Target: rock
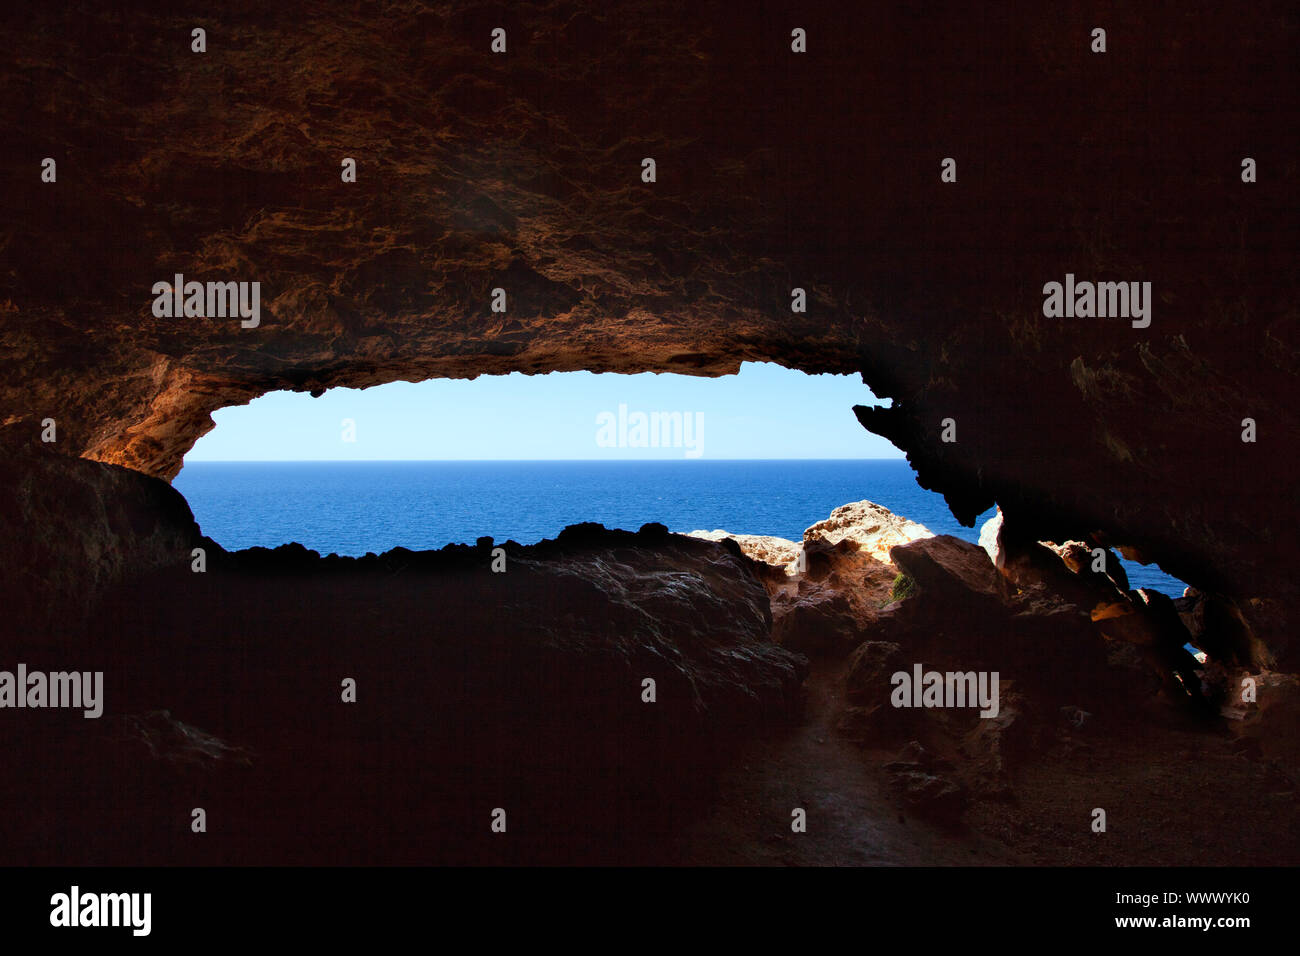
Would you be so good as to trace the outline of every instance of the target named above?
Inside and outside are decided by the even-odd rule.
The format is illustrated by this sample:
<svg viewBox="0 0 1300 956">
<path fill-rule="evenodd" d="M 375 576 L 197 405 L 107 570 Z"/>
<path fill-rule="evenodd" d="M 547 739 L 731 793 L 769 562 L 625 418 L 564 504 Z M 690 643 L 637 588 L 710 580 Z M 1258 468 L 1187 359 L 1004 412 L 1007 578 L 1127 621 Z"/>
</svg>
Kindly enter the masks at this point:
<svg viewBox="0 0 1300 956">
<path fill-rule="evenodd" d="M 999 570 L 1005 566 L 1005 556 L 1002 552 L 1000 538 L 1003 525 L 1003 517 L 1000 507 L 994 517 L 985 522 L 981 529 L 978 545 L 985 550 L 990 559 Z"/>
<path fill-rule="evenodd" d="M 805 654 L 841 657 L 856 648 L 871 631 L 878 616 L 891 601 L 891 589 L 898 572 L 888 559 L 889 548 L 899 544 L 933 536 L 922 526 L 866 500 L 837 507 L 828 518 L 807 528 L 801 544 L 774 537 L 731 534 L 725 531 L 693 532 L 691 536 L 714 541 L 733 540 L 746 556 L 760 563 L 771 600 L 774 636 L 784 646 Z"/>
<path fill-rule="evenodd" d="M 735 534 L 722 530 L 707 531 L 697 530 L 689 533 L 689 536 L 711 541 L 721 541 L 729 539 L 735 541 L 746 556 L 784 572 L 788 576 L 793 576 L 799 573 L 796 566 L 801 550 L 800 544 L 779 537 L 758 535 Z"/>
<path fill-rule="evenodd" d="M 928 529 L 917 523 L 894 514 L 887 509 L 870 501 L 860 501 L 837 507 L 827 519 L 811 526 L 804 532 L 803 547 L 808 555 L 832 552 L 854 554 L 871 559 L 880 564 L 891 564 L 890 551 L 893 547 L 934 536 Z"/>
<path fill-rule="evenodd" d="M 885 769 L 890 773 L 891 783 L 900 794 L 906 806 L 918 815 L 944 825 L 953 826 L 957 824 L 969 802 L 969 795 L 964 786 L 952 774 L 953 768 L 951 764 L 928 751 L 917 741 L 913 740 L 903 748 L 895 760 L 885 765 Z"/>
<path fill-rule="evenodd" d="M 892 690 L 891 676 L 905 667 L 904 653 L 898 644 L 884 641 L 867 641 L 858 647 L 848 659 L 845 679 L 846 697 L 852 703 L 870 706 L 888 702 Z"/>
<path fill-rule="evenodd" d="M 129 714 L 113 720 L 114 732 L 123 740 L 140 745 L 151 759 L 168 765 L 180 772 L 210 773 L 226 764 L 250 766 L 255 758 L 246 748 L 231 744 L 203 731 L 177 720 L 165 709 L 142 714 Z"/>
<path fill-rule="evenodd" d="M 206 574 L 191 572 L 189 547 L 199 533 L 180 497 L 162 481 L 110 465 L 49 455 L 53 468 L 39 487 L 40 461 L 0 488 L 0 500 L 20 522 L 2 533 L 59 551 L 60 566 L 85 576 L 86 587 L 65 594 L 31 587 L 16 589 L 6 620 L 31 620 L 39 609 L 22 602 L 85 600 L 85 619 L 62 615 L 57 659 L 103 674 L 108 721 L 49 722 L 55 715 L 19 710 L 0 723 L 0 749 L 20 759 L 25 773 L 0 786 L 0 862 L 40 860 L 50 849 L 44 815 L 58 808 L 58 832 L 75 836 L 60 863 L 193 863 L 194 848 L 140 806 L 205 806 L 222 818 L 222 839 L 199 851 L 202 862 L 448 862 L 477 857 L 472 838 L 419 820 L 461 819 L 505 793 L 545 820 L 582 819 L 581 840 L 522 839 L 523 860 L 582 859 L 633 822 L 647 834 L 662 833 L 682 808 L 705 805 L 698 795 L 747 737 L 788 723 L 800 715 L 808 661 L 772 641 L 768 593 L 736 545 L 673 535 L 655 524 L 634 533 L 581 524 L 535 546 L 506 542 L 508 572 L 494 575 L 482 543 L 424 552 L 399 549 L 362 558 L 324 558 L 298 544 L 210 554 Z M 54 651 L 46 636 L 26 630 L 10 646 L 17 661 L 47 658 Z M 41 543 L 50 501 L 65 503 L 69 536 Z M 339 704 L 340 680 L 356 678 L 358 708 Z M 283 827 L 283 806 L 296 808 L 291 836 Z M 112 807 L 83 795 L 113 792 Z"/>
<path fill-rule="evenodd" d="M 1264 671 L 1254 672 L 1244 669 L 1234 669 L 1227 682 L 1228 695 L 1222 707 L 1229 731 L 1243 741 L 1250 742 L 1261 758 L 1274 762 L 1282 777 L 1278 787 L 1294 792 L 1300 777 L 1300 675 Z M 1252 686 L 1253 701 L 1246 700 L 1248 680 Z"/>
<path fill-rule="evenodd" d="M 889 404 L 856 406 L 858 421 L 905 451 L 923 487 L 940 492 L 967 523 L 994 504 L 1037 540 L 1071 540 L 1101 530 L 1189 582 L 1237 601 L 1297 598 L 1290 570 L 1297 481 L 1263 460 L 1268 449 L 1300 446 L 1289 304 L 1300 299 L 1295 270 L 1267 267 L 1295 249 L 1296 193 L 1249 212 L 1259 242 L 1223 243 L 1244 215 L 1234 190 L 1205 191 L 1202 170 L 1186 164 L 1153 179 L 1150 143 L 1236 142 L 1254 121 L 1248 96 L 1228 96 L 1216 111 L 1181 110 L 1180 92 L 1202 82 L 1205 65 L 1187 52 L 1241 32 L 1229 7 L 1182 21 L 1153 64 L 1167 80 L 1152 98 L 1119 80 L 1104 115 L 1073 93 L 1091 81 L 1091 59 L 1034 61 L 993 53 L 985 84 L 943 84 L 945 138 L 1014 141 L 1022 157 L 1054 156 L 1063 135 L 1111 133 L 1105 160 L 1082 150 L 1059 176 L 985 178 L 981 202 L 958 203 L 907 178 L 933 164 L 936 119 L 911 107 L 917 76 L 940 77 L 981 22 L 978 10 L 953 10 L 940 42 L 913 43 L 911 23 L 859 73 L 809 56 L 807 82 L 795 90 L 757 49 L 770 38 L 766 22 L 708 4 L 685 19 L 655 0 L 558 3 L 529 14 L 523 36 L 582 37 L 583 56 L 551 58 L 529 44 L 481 69 L 488 6 L 385 5 L 362 31 L 293 0 L 269 18 L 246 4 L 212 14 L 209 34 L 239 38 L 239 69 L 194 71 L 187 15 L 155 4 L 47 5 L 22 25 L 25 74 L 0 107 L 4 140 L 81 149 L 55 185 L 43 182 L 21 149 L 0 158 L 9 191 L 0 292 L 0 428 L 34 444 L 47 417 L 58 421 L 57 451 L 172 478 L 215 411 L 281 388 L 311 393 L 422 379 L 556 371 L 734 373 L 743 361 L 774 362 L 815 373 L 856 374 Z M 1020 319 L 1047 277 L 1097 271 L 1097 235 L 1110 237 L 1104 259 L 1159 278 L 1156 309 L 1176 300 L 1179 334 L 1115 337 L 1115 322 L 1075 321 L 1051 336 Z M 260 324 L 153 315 L 151 288 L 180 274 L 197 281 L 259 282 Z M 1252 63 L 1286 63 L 1293 45 L 1291 15 L 1281 6 L 1260 11 L 1239 55 L 1215 74 L 1223 90 L 1252 89 Z M 999 52 L 1037 49 L 1059 24 L 1048 10 L 1032 10 L 1003 24 Z M 876 25 L 862 5 L 839 0 L 819 12 L 821 29 L 865 37 Z M 1162 11 L 1130 5 L 1116 29 L 1128 36 L 1169 37 Z M 1038 125 L 984 110 L 989 89 L 1017 88 Z M 352 144 L 383 144 L 383 156 L 342 185 L 337 163 Z M 1225 323 L 1221 297 L 1200 288 L 1209 277 L 1251 274 Z M 1241 442 L 1242 408 L 1271 425 L 1258 445 Z M 1263 155 L 1291 152 L 1281 126 L 1252 141 Z M 1277 113 L 1292 115 L 1300 84 L 1274 83 Z M 846 126 L 842 119 L 869 99 L 881 122 Z M 792 274 L 808 294 L 808 313 L 790 313 Z M 653 154 L 661 180 L 641 184 L 635 163 Z M 119 70 L 111 36 L 141 41 Z M 509 289 L 509 312 L 491 313 L 488 292 Z M 1242 358 L 1241 338 L 1270 343 L 1259 357 Z M 946 417 L 960 425 L 961 441 L 939 439 Z M 989 233 L 997 209 L 998 247 L 969 240 Z M 1045 220 L 1076 227 L 1046 234 Z M 880 183 L 890 202 L 860 184 Z"/>
<path fill-rule="evenodd" d="M 890 557 L 893 563 L 917 584 L 920 590 L 919 600 L 952 602 L 953 608 L 990 607 L 1004 605 L 1008 598 L 1007 587 L 985 551 L 978 546 L 948 535 L 918 539 L 890 549 Z"/>
<path fill-rule="evenodd" d="M 1173 604 L 1194 642 L 1198 640 L 1204 632 L 1204 605 L 1202 593 L 1192 587 L 1186 587 L 1182 597 L 1173 599 Z"/>
<path fill-rule="evenodd" d="M 978 720 L 962 739 L 961 751 L 967 760 L 964 770 L 980 795 L 997 799 L 1010 799 L 1014 794 L 1012 774 L 1034 751 L 1035 736 L 1029 718 L 1023 713 L 1024 703 L 1015 693 L 1008 693 L 1003 696 L 999 713 L 996 717 Z M 1071 708 L 1079 714 L 1078 708 Z"/>
<path fill-rule="evenodd" d="M 1119 545 L 1118 550 L 1124 559 L 1146 565 L 1153 563 L 1153 558 L 1140 548 L 1130 545 Z"/>
<path fill-rule="evenodd" d="M 1160 636 L 1149 617 L 1139 612 L 1139 605 L 1128 599 L 1124 599 L 1099 605 L 1090 612 L 1092 620 L 1097 623 L 1102 633 L 1110 640 L 1138 646 L 1154 646 L 1159 642 Z"/>
<path fill-rule="evenodd" d="M 981 530 L 980 543 L 995 565 L 1015 588 L 1025 589 L 1041 584 L 1084 609 L 1090 609 L 1101 603 L 1109 604 L 1122 598 L 1128 587 L 1127 577 L 1118 558 L 1109 551 L 1104 552 L 1105 572 L 1093 570 L 1094 557 L 1092 549 L 1082 541 L 1070 541 L 1060 545 L 1031 539 L 1019 539 L 1011 532 L 1000 509 L 996 516 L 988 521 Z"/>
<path fill-rule="evenodd" d="M 773 637 L 785 648 L 812 656 L 827 655 L 841 656 L 849 651 L 861 640 L 865 627 L 864 619 L 855 613 L 847 589 L 837 590 L 831 587 L 813 587 L 805 590 L 781 591 L 773 602 Z"/>
<path fill-rule="evenodd" d="M 1114 691 L 1110 711 L 1130 712 L 1133 705 L 1154 697 L 1168 684 L 1167 671 L 1163 669 L 1163 662 L 1147 649 L 1125 641 L 1109 640 L 1106 646 L 1106 659 Z"/>
<path fill-rule="evenodd" d="M 0 550 L 10 563 L 10 572 L 0 576 L 0 600 L 10 641 L 39 640 L 60 643 L 87 623 L 98 601 L 126 579 L 163 568 L 190 567 L 192 548 L 203 547 L 214 562 L 222 552 L 221 546 L 203 537 L 184 498 L 165 482 L 125 468 L 55 454 L 38 445 L 0 443 Z"/>
<path fill-rule="evenodd" d="M 1119 558 L 1112 552 L 1102 548 L 1100 555 L 1096 554 L 1094 548 L 1081 541 L 1068 541 L 1063 543 L 1041 542 L 1043 546 L 1055 553 L 1072 573 L 1090 585 L 1092 591 L 1104 596 L 1110 596 L 1115 592 L 1124 593 L 1129 589 L 1127 574 Z M 1095 567 L 1098 557 L 1103 561 L 1101 569 Z"/>
<path fill-rule="evenodd" d="M 1125 712 L 1145 695 L 1144 686 L 1128 670 L 1116 675 L 1106 638 L 1149 644 L 1150 655 L 1138 657 L 1141 667 L 1173 683 L 1173 665 L 1185 668 L 1189 655 L 1173 644 L 1177 634 L 1159 631 L 1171 624 L 1168 616 L 1137 608 L 1106 580 L 1104 584 L 1119 600 L 1096 611 L 1097 620 L 1086 610 L 1099 592 L 1069 569 L 1053 551 L 1034 543 L 1043 572 L 1035 583 L 1021 562 L 1022 584 L 1014 590 L 982 548 L 950 537 L 936 537 L 893 548 L 892 556 L 900 568 L 916 581 L 918 593 L 877 617 L 874 637 L 905 647 L 912 660 L 941 671 L 997 671 L 1002 681 L 1012 681 L 1037 712 L 1050 714 L 1068 703 L 1111 715 Z M 1065 585 L 1065 594 L 1052 589 L 1046 581 Z M 1140 694 L 1126 700 L 1126 695 L 1136 689 Z M 1136 663 L 1123 659 L 1121 669 Z"/>
<path fill-rule="evenodd" d="M 1197 642 L 1211 657 L 1225 664 L 1259 668 L 1273 666 L 1273 655 L 1255 633 L 1251 625 L 1235 602 L 1223 595 L 1208 593 L 1201 595 L 1192 616 L 1200 626 Z"/>
<path fill-rule="evenodd" d="M 1110 640 L 1130 644 L 1139 648 L 1150 669 L 1161 676 L 1166 692 L 1178 700 L 1188 696 L 1199 705 L 1203 703 L 1201 688 L 1200 665 L 1185 647 L 1192 639 L 1182 621 L 1173 600 L 1166 595 L 1147 589 L 1138 589 L 1129 599 L 1093 609 L 1092 616 L 1100 631 Z"/>
<path fill-rule="evenodd" d="M 848 658 L 844 682 L 847 705 L 838 726 L 840 732 L 862 746 L 878 746 L 896 739 L 918 723 L 923 715 L 916 711 L 892 707 L 890 696 L 893 688 L 891 678 L 894 673 L 910 666 L 898 644 L 881 641 L 866 641 Z"/>
</svg>

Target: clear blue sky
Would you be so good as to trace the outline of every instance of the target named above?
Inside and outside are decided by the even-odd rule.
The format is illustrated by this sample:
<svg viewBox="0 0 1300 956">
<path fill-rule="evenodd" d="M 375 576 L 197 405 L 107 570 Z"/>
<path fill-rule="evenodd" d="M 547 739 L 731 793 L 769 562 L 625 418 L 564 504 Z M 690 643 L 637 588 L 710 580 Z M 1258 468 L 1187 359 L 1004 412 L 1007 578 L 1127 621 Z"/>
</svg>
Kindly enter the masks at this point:
<svg viewBox="0 0 1300 956">
<path fill-rule="evenodd" d="M 397 382 L 368 389 L 332 389 L 316 400 L 306 393 L 277 392 L 214 413 L 216 428 L 198 441 L 185 461 L 401 460 L 682 459 L 902 458 L 895 446 L 859 426 L 851 406 L 880 404 L 857 376 L 808 375 L 773 365 L 747 363 L 738 375 L 714 379 L 668 374 L 615 375 L 582 372 L 480 377 L 475 380 L 434 379 L 418 383 Z M 676 447 L 642 447 L 634 418 L 636 413 L 683 412 L 681 433 L 671 431 Z M 353 421 L 355 441 L 344 441 L 344 419 Z"/>
</svg>

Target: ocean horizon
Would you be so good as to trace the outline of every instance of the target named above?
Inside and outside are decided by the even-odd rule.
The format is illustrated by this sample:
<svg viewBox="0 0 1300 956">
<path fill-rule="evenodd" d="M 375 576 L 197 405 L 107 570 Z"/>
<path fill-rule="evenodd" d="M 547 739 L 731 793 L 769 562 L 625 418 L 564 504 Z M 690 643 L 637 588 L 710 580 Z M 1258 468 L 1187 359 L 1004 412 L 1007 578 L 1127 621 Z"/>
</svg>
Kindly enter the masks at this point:
<svg viewBox="0 0 1300 956">
<path fill-rule="evenodd" d="M 769 535 L 799 541 L 807 527 L 825 519 L 837 506 L 868 499 L 937 533 L 977 542 L 981 525 L 996 513 L 988 510 L 971 528 L 960 525 L 940 495 L 919 488 L 905 459 L 659 460 L 614 460 L 188 461 L 172 484 L 186 497 L 204 533 L 230 550 L 298 543 L 320 553 L 359 556 L 399 547 L 432 551 L 454 543 L 471 544 L 481 536 L 528 545 L 556 536 L 567 526 L 588 521 L 632 531 L 657 521 L 675 533 L 722 529 L 735 534 Z M 1184 584 L 1155 567 L 1124 561 L 1132 585 L 1181 597 Z"/>
</svg>

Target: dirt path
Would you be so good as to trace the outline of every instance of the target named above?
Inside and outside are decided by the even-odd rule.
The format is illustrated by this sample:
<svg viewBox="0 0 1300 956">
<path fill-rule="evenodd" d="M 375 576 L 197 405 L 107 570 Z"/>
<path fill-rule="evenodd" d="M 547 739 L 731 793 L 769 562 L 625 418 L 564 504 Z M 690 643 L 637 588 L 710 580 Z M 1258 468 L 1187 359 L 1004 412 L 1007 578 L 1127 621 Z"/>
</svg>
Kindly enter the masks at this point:
<svg viewBox="0 0 1300 956">
<path fill-rule="evenodd" d="M 946 831 L 903 813 L 879 761 L 869 761 L 859 749 L 836 733 L 834 725 L 840 705 L 836 665 L 816 664 L 807 684 L 808 697 L 804 723 L 780 735 L 752 742 L 723 774 L 714 811 L 688 829 L 673 847 L 674 863 L 709 865 L 791 865 L 810 866 L 859 865 L 972 865 L 1013 864 L 1022 861 L 1010 847 L 976 834 Z M 792 833 L 792 810 L 798 807 L 807 811 L 807 832 Z"/>
</svg>

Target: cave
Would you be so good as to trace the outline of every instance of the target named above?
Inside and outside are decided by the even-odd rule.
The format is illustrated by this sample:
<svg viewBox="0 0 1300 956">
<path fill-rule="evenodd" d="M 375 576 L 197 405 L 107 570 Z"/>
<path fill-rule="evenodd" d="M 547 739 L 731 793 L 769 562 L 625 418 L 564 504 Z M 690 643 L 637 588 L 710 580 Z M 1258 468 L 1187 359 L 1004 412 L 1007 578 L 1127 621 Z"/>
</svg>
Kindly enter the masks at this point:
<svg viewBox="0 0 1300 956">
<path fill-rule="evenodd" d="M 17 59 L 0 102 L 6 194 L 0 298 L 0 537 L 5 668 L 103 673 L 104 717 L 30 711 L 0 726 L 13 774 L 0 783 L 5 864 L 761 863 L 1276 864 L 1296 862 L 1297 581 L 1289 566 L 1297 496 L 1297 133 L 1296 16 L 1268 2 L 1247 22 L 1217 3 L 1106 11 L 1111 52 L 1089 50 L 1094 11 L 1014 2 L 991 12 L 947 2 L 930 12 L 833 2 L 794 15 L 776 5 L 557 2 L 519 11 L 494 3 L 232 4 L 220 11 L 135 1 L 107 8 L 73 2 L 0 26 Z M 796 555 L 767 550 L 737 527 L 714 539 L 580 522 L 537 544 L 504 546 L 509 571 L 492 572 L 494 540 L 342 558 L 295 545 L 230 551 L 204 534 L 172 482 L 218 410 L 270 394 L 551 371 L 733 375 L 748 361 L 857 377 L 883 403 L 853 409 L 860 426 L 902 450 L 919 486 L 942 495 L 953 518 L 979 537 L 922 536 L 868 502 L 812 520 Z M 912 669 L 1001 674 L 999 715 L 889 706 L 890 676 Z M 1071 274 L 1101 283 L 1150 282 L 1145 323 L 1046 313 L 1045 286 Z M 157 283 L 256 283 L 258 319 L 155 312 Z M 1121 558 L 1162 569 L 1189 586 L 1181 597 L 1130 587 Z M 817 841 L 774 844 L 797 808 L 821 821 Z M 1119 839 L 1099 840 L 1089 816 L 1100 803 Z M 200 806 L 218 838 L 195 841 L 190 812 Z M 495 810 L 508 812 L 510 840 L 488 828 Z M 790 50 L 791 26 L 806 30 L 807 53 Z M 512 38 L 503 55 L 488 40 L 499 26 Z"/>
</svg>

